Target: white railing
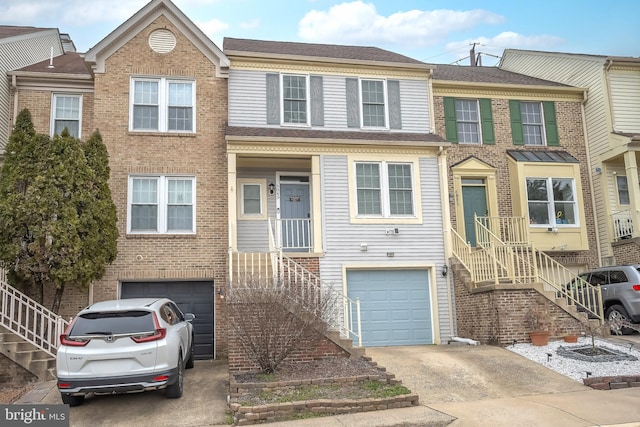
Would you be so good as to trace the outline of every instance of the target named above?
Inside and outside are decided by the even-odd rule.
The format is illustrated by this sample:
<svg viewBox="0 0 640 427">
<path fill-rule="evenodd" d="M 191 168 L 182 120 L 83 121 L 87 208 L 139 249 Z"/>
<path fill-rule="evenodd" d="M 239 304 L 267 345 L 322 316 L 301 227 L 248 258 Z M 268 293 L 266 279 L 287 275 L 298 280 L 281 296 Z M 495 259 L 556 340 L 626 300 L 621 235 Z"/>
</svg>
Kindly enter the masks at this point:
<svg viewBox="0 0 640 427">
<path fill-rule="evenodd" d="M 7 284 L 5 271 L 0 269 L 0 324 L 17 335 L 54 357 L 59 343 L 59 338 L 69 323 L 60 316 L 44 307 L 16 289 Z"/>
<path fill-rule="evenodd" d="M 341 335 L 357 341 L 359 347 L 362 346 L 360 303 L 359 299 L 352 300 L 329 284 L 323 282 L 319 277 L 279 251 L 267 253 L 250 253 L 229 251 L 230 274 L 230 290 L 254 287 L 258 286 L 262 288 L 277 287 L 286 289 L 290 299 L 313 312 L 320 305 L 319 301 L 334 301 L 337 307 L 328 307 L 327 313 L 321 313 L 325 318 L 330 329 L 339 331 Z M 337 315 L 338 305 L 343 315 Z"/>
<path fill-rule="evenodd" d="M 287 250 L 300 251 L 312 251 L 313 247 L 313 237 L 312 220 L 308 218 L 286 218 L 275 220 L 276 229 L 275 234 L 277 237 L 277 247 Z"/>
<path fill-rule="evenodd" d="M 507 244 L 514 245 L 526 245 L 530 242 L 529 235 L 529 225 L 525 217 L 499 217 L 475 216 L 476 228 L 478 228 L 478 224 L 489 230 L 501 241 Z M 475 233 L 479 233 L 477 229 Z"/>
<path fill-rule="evenodd" d="M 633 221 L 630 209 L 629 210 L 621 211 L 611 214 L 614 236 L 614 240 L 618 240 L 622 239 L 631 238 L 633 233 Z"/>
<path fill-rule="evenodd" d="M 453 242 L 452 247 L 453 253 L 469 272 L 474 285 L 484 282 L 491 282 L 497 285 L 502 281 L 507 281 L 511 283 L 541 283 L 548 289 L 556 292 L 556 297 L 564 299 L 568 305 L 575 305 L 585 312 L 602 320 L 603 316 L 603 308 L 600 288 L 592 285 L 580 278 L 571 271 L 544 253 L 535 249 L 532 243 L 524 244 L 518 241 L 508 244 L 502 241 L 480 221 L 476 220 L 476 235 L 479 247 L 473 250 L 459 234 L 452 230 Z"/>
</svg>

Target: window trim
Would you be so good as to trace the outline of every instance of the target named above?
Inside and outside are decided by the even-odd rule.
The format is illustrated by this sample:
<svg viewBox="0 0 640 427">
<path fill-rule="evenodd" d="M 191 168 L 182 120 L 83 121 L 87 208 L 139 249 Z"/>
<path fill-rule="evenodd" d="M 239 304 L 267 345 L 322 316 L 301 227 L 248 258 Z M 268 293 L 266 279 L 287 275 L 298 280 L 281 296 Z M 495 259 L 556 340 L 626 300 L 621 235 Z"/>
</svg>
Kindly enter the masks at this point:
<svg viewBox="0 0 640 427">
<path fill-rule="evenodd" d="M 79 113 L 77 121 L 78 121 L 78 134 L 76 138 L 80 139 L 82 136 L 82 129 L 83 95 L 76 93 L 53 92 L 51 100 L 50 125 L 50 135 L 52 138 L 55 134 L 55 124 L 56 120 L 55 114 L 57 102 L 57 97 L 74 97 L 79 99 Z"/>
<path fill-rule="evenodd" d="M 576 190 L 576 181 L 575 177 L 546 177 L 526 176 L 524 181 L 525 187 L 524 193 L 527 211 L 527 218 L 529 218 L 529 226 L 533 228 L 545 228 L 549 229 L 554 228 L 580 228 L 580 218 L 578 194 Z M 573 203 L 575 223 L 571 224 L 561 223 L 556 223 L 555 206 L 555 201 L 553 198 L 553 180 L 571 180 L 572 188 L 573 201 L 566 201 L 563 203 Z M 541 224 L 531 223 L 529 205 L 530 201 L 526 183 L 530 180 L 542 180 L 546 182 L 547 187 L 547 210 L 549 221 L 547 224 Z M 550 209 L 553 205 L 554 209 Z"/>
<path fill-rule="evenodd" d="M 131 76 L 130 81 L 129 112 L 129 132 L 147 133 L 149 132 L 158 133 L 195 134 L 197 129 L 196 124 L 196 80 L 191 78 L 143 76 Z M 139 81 L 158 82 L 158 129 L 134 129 L 135 83 Z M 192 88 L 191 95 L 192 123 L 192 130 L 170 130 L 168 125 L 169 119 L 169 85 L 172 83 L 190 83 Z"/>
<path fill-rule="evenodd" d="M 625 175 L 615 175 L 615 182 L 617 198 L 617 202 L 619 206 L 630 206 L 630 196 L 628 187 L 628 183 L 627 176 Z M 624 178 L 627 187 L 625 191 L 627 192 L 627 202 L 625 203 L 622 202 L 620 196 L 620 183 L 619 178 Z"/>
<path fill-rule="evenodd" d="M 358 82 L 359 108 L 360 127 L 363 129 L 390 130 L 389 117 L 389 99 L 388 94 L 387 79 L 375 78 L 359 77 Z M 383 86 L 384 108 L 384 114 L 385 126 L 368 126 L 364 124 L 364 103 L 362 90 L 363 82 L 366 81 L 378 81 L 382 82 Z"/>
<path fill-rule="evenodd" d="M 310 74 L 285 73 L 279 73 L 280 99 L 280 120 L 282 126 L 303 127 L 310 127 L 310 119 L 311 113 L 310 109 L 311 105 L 310 94 Z M 305 77 L 305 87 L 306 95 L 305 99 L 306 107 L 306 121 L 298 123 L 292 122 L 285 122 L 284 100 L 285 102 L 284 93 L 285 89 L 284 84 L 284 76 Z"/>
<path fill-rule="evenodd" d="M 419 174 L 418 159 L 396 158 L 389 159 L 388 156 L 376 156 L 376 158 L 368 158 L 354 157 L 349 159 L 349 181 L 350 203 L 350 214 L 352 223 L 395 223 L 418 224 L 422 223 L 422 210 L 420 196 L 420 181 Z M 381 165 L 381 195 L 381 215 L 374 215 L 358 214 L 357 164 L 367 163 L 370 164 L 375 163 Z M 413 215 L 390 215 L 390 201 L 388 181 L 388 164 L 405 164 L 410 166 L 411 170 L 411 179 L 412 201 Z"/>
<path fill-rule="evenodd" d="M 454 98 L 454 106 L 456 117 L 456 121 L 457 141 L 459 144 L 474 145 L 483 145 L 484 143 L 482 124 L 482 118 L 480 108 L 480 100 L 475 98 Z M 458 110 L 457 108 L 457 104 L 459 101 L 464 102 L 473 102 L 476 107 L 476 111 L 477 119 L 475 122 L 469 121 L 459 121 L 457 114 Z M 477 130 L 478 142 L 471 142 L 461 141 L 460 134 L 457 125 L 461 123 L 473 123 L 477 125 Z"/>
<path fill-rule="evenodd" d="M 238 194 L 237 209 L 237 215 L 240 220 L 267 220 L 267 208 L 266 204 L 267 200 L 267 183 L 266 179 L 238 178 L 237 181 Z M 260 185 L 260 208 L 261 212 L 258 214 L 244 212 L 244 189 L 245 185 Z"/>
<path fill-rule="evenodd" d="M 192 175 L 184 175 L 142 174 L 132 174 L 128 176 L 127 203 L 127 234 L 136 235 L 191 235 L 196 234 L 196 223 L 197 203 L 196 190 L 197 186 L 196 177 Z M 133 181 L 136 179 L 153 179 L 154 177 L 157 181 L 157 204 L 158 208 L 157 227 L 157 231 L 147 230 L 132 230 L 132 221 Z M 192 184 L 192 199 L 191 203 L 192 209 L 192 230 L 168 230 L 167 224 L 168 218 L 168 181 L 173 179 L 182 180 L 191 180 Z"/>
</svg>

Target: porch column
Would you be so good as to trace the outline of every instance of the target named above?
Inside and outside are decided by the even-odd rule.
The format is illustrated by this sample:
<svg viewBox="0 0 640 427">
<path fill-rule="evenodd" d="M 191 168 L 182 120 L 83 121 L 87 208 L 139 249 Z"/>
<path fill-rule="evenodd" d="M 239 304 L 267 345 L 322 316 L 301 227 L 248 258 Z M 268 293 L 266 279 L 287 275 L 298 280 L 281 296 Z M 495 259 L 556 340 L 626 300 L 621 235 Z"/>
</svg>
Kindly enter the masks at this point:
<svg viewBox="0 0 640 427">
<path fill-rule="evenodd" d="M 633 227 L 632 237 L 640 237 L 640 217 L 639 213 L 640 205 L 640 181 L 638 176 L 638 172 L 636 154 L 634 151 L 626 151 L 624 154 L 624 159 L 630 202 L 630 211 Z"/>
<path fill-rule="evenodd" d="M 317 253 L 322 253 L 322 231 L 321 227 L 322 221 L 321 196 L 321 184 L 320 161 L 320 155 L 313 155 L 311 158 L 311 181 L 312 207 L 313 239 L 313 245 L 312 252 Z"/>
<path fill-rule="evenodd" d="M 229 240 L 229 246 L 232 251 L 237 251 L 237 182 L 236 161 L 237 155 L 234 153 L 228 153 L 228 214 L 229 222 L 228 226 Z"/>
</svg>

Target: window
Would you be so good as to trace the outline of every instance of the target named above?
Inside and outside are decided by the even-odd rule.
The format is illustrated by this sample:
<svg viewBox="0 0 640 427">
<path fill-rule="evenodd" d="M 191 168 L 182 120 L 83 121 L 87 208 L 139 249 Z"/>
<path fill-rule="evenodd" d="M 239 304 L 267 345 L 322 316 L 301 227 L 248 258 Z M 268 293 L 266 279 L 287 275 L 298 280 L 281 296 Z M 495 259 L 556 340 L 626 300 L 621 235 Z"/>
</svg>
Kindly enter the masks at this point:
<svg viewBox="0 0 640 427">
<path fill-rule="evenodd" d="M 194 108 L 195 100 L 195 83 L 191 81 L 143 78 L 134 78 L 132 82 L 131 117 L 130 129 L 138 131 L 183 132 L 193 132 L 195 128 Z"/>
<path fill-rule="evenodd" d="M 530 223 L 540 225 L 550 226 L 577 225 L 578 218 L 574 180 L 571 178 L 527 178 L 527 197 Z"/>
<path fill-rule="evenodd" d="M 626 176 L 616 176 L 616 180 L 618 196 L 618 203 L 621 205 L 629 205 L 630 203 L 627 178 Z"/>
<path fill-rule="evenodd" d="M 541 104 L 537 102 L 521 102 L 521 110 L 523 130 L 525 145 L 544 145 L 542 112 L 541 111 Z"/>
<path fill-rule="evenodd" d="M 64 128 L 67 128 L 70 135 L 76 138 L 80 138 L 81 132 L 81 122 L 82 96 L 78 95 L 70 95 L 54 94 L 53 97 L 52 120 L 52 127 L 51 134 L 61 134 Z"/>
<path fill-rule="evenodd" d="M 308 94 L 307 83 L 308 79 L 304 76 L 296 75 L 283 75 L 282 79 L 283 95 L 282 93 L 283 105 L 283 119 L 284 123 L 295 124 L 307 124 L 308 111 L 307 92 Z"/>
<path fill-rule="evenodd" d="M 380 127 L 385 128 L 387 125 L 387 110 L 385 101 L 386 99 L 386 87 L 384 80 L 363 80 L 361 80 L 362 120 L 363 127 Z"/>
<path fill-rule="evenodd" d="M 138 177 L 130 177 L 129 188 L 129 221 L 128 231 L 134 233 L 195 233 L 195 178 L 189 177 L 145 176 Z"/>
<path fill-rule="evenodd" d="M 537 102 L 510 100 L 509 103 L 513 141 L 514 145 L 549 146 L 560 146 L 559 139 L 555 108 L 555 103 L 551 101 Z"/>
<path fill-rule="evenodd" d="M 359 162 L 355 163 L 356 173 L 357 207 L 357 216 L 378 216 L 383 217 L 414 216 L 412 165 L 403 163 L 389 163 L 384 162 Z"/>
<path fill-rule="evenodd" d="M 459 99 L 455 101 L 456 113 L 457 129 L 458 143 L 480 143 L 480 127 L 478 105 L 477 100 L 463 100 Z"/>
<path fill-rule="evenodd" d="M 494 129 L 492 115 L 492 103 L 491 99 L 458 99 L 451 97 L 444 97 L 443 101 L 445 117 L 445 123 L 446 139 L 451 142 L 456 143 L 479 144 L 495 144 Z"/>
</svg>

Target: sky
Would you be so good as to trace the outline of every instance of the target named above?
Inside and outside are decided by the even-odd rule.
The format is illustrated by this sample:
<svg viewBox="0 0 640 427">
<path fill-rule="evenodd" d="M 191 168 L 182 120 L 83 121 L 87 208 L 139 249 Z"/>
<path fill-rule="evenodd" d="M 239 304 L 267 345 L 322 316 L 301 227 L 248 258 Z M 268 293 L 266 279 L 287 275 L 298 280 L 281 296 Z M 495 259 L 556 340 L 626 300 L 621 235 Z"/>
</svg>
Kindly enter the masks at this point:
<svg viewBox="0 0 640 427">
<path fill-rule="evenodd" d="M 620 56 L 640 57 L 640 1 L 636 0 L 487 0 L 481 1 L 459 0 L 287 0 L 172 0 L 221 49 L 223 37 L 315 43 L 374 46 L 402 54 L 424 62 L 439 64 L 457 63 L 463 65 L 469 65 L 469 52 L 473 43 L 483 66 L 496 66 L 505 48 L 524 49 Z M 145 5 L 149 0 L 0 0 L 0 25 L 16 25 L 55 28 L 70 35 L 78 52 L 86 52 Z"/>
</svg>

